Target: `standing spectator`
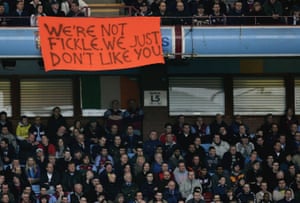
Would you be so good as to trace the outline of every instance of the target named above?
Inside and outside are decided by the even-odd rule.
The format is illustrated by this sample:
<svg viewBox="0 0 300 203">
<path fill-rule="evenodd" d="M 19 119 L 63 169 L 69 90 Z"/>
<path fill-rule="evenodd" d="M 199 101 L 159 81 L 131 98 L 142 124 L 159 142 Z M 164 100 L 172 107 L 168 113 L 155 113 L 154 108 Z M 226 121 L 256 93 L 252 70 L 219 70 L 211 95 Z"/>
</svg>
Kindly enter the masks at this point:
<svg viewBox="0 0 300 203">
<path fill-rule="evenodd" d="M 7 127 L 9 131 L 9 132 L 13 132 L 12 123 L 8 120 L 7 116 L 7 112 L 3 111 L 1 111 L 0 114 L 0 130 L 3 126 L 7 126 Z"/>
<path fill-rule="evenodd" d="M 82 179 L 81 179 L 82 177 L 80 173 L 81 172 L 76 171 L 76 167 L 74 162 L 69 162 L 68 165 L 67 170 L 62 176 L 62 184 L 64 191 L 68 192 L 72 192 L 74 188 L 72 187 L 77 183 L 81 183 Z"/>
<path fill-rule="evenodd" d="M 4 138 L 8 139 L 10 145 L 14 147 L 14 148 L 16 151 L 18 146 L 17 145 L 16 136 L 14 136 L 9 130 L 7 126 L 3 126 L 1 130 L 0 139 L 2 140 Z"/>
<path fill-rule="evenodd" d="M 124 122 L 124 114 L 122 110 L 120 109 L 120 105 L 118 100 L 113 100 L 111 103 L 111 108 L 107 109 L 104 114 L 105 122 L 105 126 L 106 132 L 108 132 L 112 125 L 115 124 L 117 125 L 120 130 L 123 130 Z"/>
<path fill-rule="evenodd" d="M 6 169 L 12 162 L 13 158 L 17 157 L 16 156 L 15 150 L 11 144 L 10 146 L 8 139 L 6 138 L 2 138 L 0 142 L 0 154 L 1 160 L 3 164 L 3 169 L 6 170 Z"/>
<path fill-rule="evenodd" d="M 224 120 L 223 121 L 223 116 L 220 114 L 216 114 L 215 119 L 210 125 L 211 134 L 213 135 L 219 132 L 219 131 L 221 127 L 225 127 L 227 129 L 228 127 Z"/>
<path fill-rule="evenodd" d="M 35 135 L 34 135 L 31 133 L 30 132 L 27 138 L 27 139 L 20 141 L 20 149 L 19 147 L 21 153 L 19 153 L 19 159 L 21 163 L 25 165 L 25 163 L 28 158 L 29 157 L 33 157 L 35 154 L 37 147 L 39 143 L 40 142 L 35 141 Z"/>
<path fill-rule="evenodd" d="M 54 137 L 56 134 L 59 128 L 59 127 L 64 126 L 66 127 L 66 123 L 65 119 L 61 113 L 61 111 L 60 107 L 54 107 L 52 110 L 52 114 L 50 118 L 48 120 L 47 129 L 47 133 L 49 136 L 50 137 Z"/>
<path fill-rule="evenodd" d="M 211 138 L 209 137 L 210 135 L 210 129 L 209 125 L 207 125 L 204 121 L 202 117 L 197 117 L 195 123 L 192 128 L 195 131 L 194 135 L 195 134 L 200 137 L 201 137 L 202 142 L 205 143 L 209 143 L 211 142 Z M 196 16 L 199 17 L 201 16 Z"/>
<path fill-rule="evenodd" d="M 23 0 L 20 0 L 16 1 L 16 7 L 12 13 L 11 14 L 12 18 L 13 16 L 11 24 L 14 26 L 29 26 L 29 14 L 26 8 L 25 7 L 24 2 Z"/>
<path fill-rule="evenodd" d="M 29 130 L 29 132 L 35 135 L 36 139 L 36 141 L 40 142 L 41 140 L 42 135 L 45 135 L 46 133 L 46 126 L 43 125 L 41 121 L 41 119 L 38 115 L 36 118 L 35 116 L 34 122 L 31 126 Z"/>
<path fill-rule="evenodd" d="M 16 135 L 18 140 L 23 140 L 27 138 L 25 137 L 28 137 L 30 126 L 31 128 L 31 123 L 30 125 L 29 120 L 27 116 L 23 116 L 22 115 L 21 120 L 18 124 L 16 130 Z"/>
<path fill-rule="evenodd" d="M 190 124 L 186 123 L 183 124 L 182 133 L 178 134 L 177 137 L 177 141 L 178 145 L 180 145 L 182 150 L 183 150 L 184 155 L 187 152 L 189 144 L 193 143 L 194 139 L 195 139 L 195 135 L 192 134 Z"/>
<path fill-rule="evenodd" d="M 294 124 L 298 124 L 298 121 L 294 113 L 294 110 L 291 108 L 287 108 L 284 115 L 280 118 L 280 127 L 283 133 L 288 133 L 291 125 Z M 282 12 L 283 12 L 282 8 L 282 4 L 277 0 L 267 0 L 264 6 L 266 14 L 267 14 L 269 17 L 271 13 L 271 17 L 272 16 L 274 20 L 278 20 L 279 17 L 282 16 Z M 273 17 L 272 15 L 273 13 Z"/>
</svg>

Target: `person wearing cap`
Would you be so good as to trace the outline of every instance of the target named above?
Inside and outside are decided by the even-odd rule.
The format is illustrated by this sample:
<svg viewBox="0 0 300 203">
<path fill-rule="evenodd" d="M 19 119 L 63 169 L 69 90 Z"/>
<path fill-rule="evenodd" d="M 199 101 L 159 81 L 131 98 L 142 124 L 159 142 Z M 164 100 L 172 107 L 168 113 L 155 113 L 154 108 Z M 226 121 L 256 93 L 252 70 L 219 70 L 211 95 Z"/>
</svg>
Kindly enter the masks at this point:
<svg viewBox="0 0 300 203">
<path fill-rule="evenodd" d="M 247 134 L 243 134 L 241 137 L 241 141 L 237 143 L 236 142 L 236 147 L 237 151 L 241 153 L 242 154 L 244 158 L 246 158 L 250 156 L 252 151 L 256 148 L 255 147 L 253 143 L 249 141 L 249 136 Z"/>
</svg>

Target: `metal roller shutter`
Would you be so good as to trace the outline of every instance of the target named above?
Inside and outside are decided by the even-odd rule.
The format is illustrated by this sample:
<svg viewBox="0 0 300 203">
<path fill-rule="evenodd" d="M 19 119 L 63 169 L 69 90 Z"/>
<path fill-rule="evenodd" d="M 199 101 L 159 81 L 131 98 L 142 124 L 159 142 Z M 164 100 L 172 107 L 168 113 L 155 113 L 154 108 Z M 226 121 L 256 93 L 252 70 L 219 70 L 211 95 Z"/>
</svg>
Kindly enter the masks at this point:
<svg viewBox="0 0 300 203">
<path fill-rule="evenodd" d="M 52 111 L 53 107 L 58 106 L 60 107 L 64 116 L 73 116 L 73 99 L 72 80 L 68 78 L 49 78 L 45 79 L 21 79 L 20 83 L 21 89 L 21 114 L 28 116 L 50 116 Z"/>
<path fill-rule="evenodd" d="M 218 113 L 224 114 L 225 102 L 224 94 L 223 79 L 219 77 L 169 77 L 169 115 L 181 115 L 179 114 L 187 115 L 214 115 Z"/>
<path fill-rule="evenodd" d="M 241 78 L 234 78 L 233 82 L 234 108 L 234 114 L 247 115 L 265 115 L 271 113 L 274 115 L 282 115 L 286 106 L 285 91 L 284 81 L 283 78 L 257 78 L 249 77 Z"/>
</svg>

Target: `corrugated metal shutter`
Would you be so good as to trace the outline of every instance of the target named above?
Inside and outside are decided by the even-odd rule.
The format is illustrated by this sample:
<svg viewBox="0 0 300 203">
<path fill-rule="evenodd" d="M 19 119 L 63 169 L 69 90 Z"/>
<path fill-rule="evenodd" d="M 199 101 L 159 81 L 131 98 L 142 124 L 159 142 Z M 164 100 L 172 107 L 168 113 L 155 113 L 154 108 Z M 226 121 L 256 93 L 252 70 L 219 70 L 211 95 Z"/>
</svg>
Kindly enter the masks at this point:
<svg viewBox="0 0 300 203">
<path fill-rule="evenodd" d="M 300 78 L 296 78 L 295 81 L 295 114 L 300 114 Z"/>
<path fill-rule="evenodd" d="M 223 79 L 218 77 L 169 77 L 169 115 L 181 115 L 179 114 L 187 115 L 214 115 L 218 113 L 224 114 L 225 107 L 223 81 Z"/>
<path fill-rule="evenodd" d="M 286 106 L 284 80 L 281 78 L 254 78 L 249 77 L 245 78 L 234 78 L 233 82 L 234 106 L 234 114 L 247 115 L 265 115 L 269 113 L 276 115 L 282 115 Z"/>
<path fill-rule="evenodd" d="M 51 111 L 53 107 L 58 106 L 60 107 L 64 116 L 73 116 L 73 111 L 72 80 L 68 78 L 49 78 L 47 79 L 21 79 L 20 83 L 21 89 L 21 114 L 29 116 L 47 116 L 51 115 Z"/>
<path fill-rule="evenodd" d="M 8 116 L 12 116 L 12 112 L 11 97 L 10 90 L 11 92 L 10 81 L 7 79 L 0 79 L 0 111 L 6 111 Z"/>
</svg>

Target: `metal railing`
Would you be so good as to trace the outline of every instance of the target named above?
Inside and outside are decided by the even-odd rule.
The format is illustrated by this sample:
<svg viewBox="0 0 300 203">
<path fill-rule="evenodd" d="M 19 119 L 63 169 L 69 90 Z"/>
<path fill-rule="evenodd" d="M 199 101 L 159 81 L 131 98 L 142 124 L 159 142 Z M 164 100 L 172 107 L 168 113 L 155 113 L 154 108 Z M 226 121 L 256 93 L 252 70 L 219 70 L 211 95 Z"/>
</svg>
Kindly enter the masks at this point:
<svg viewBox="0 0 300 203">
<path fill-rule="evenodd" d="M 173 16 L 167 17 L 161 17 L 161 25 L 172 26 L 178 25 L 189 26 L 224 26 L 228 25 L 233 26 L 241 26 L 245 25 L 262 26 L 260 25 L 266 26 L 270 25 L 274 26 L 279 25 L 281 26 L 286 25 L 300 25 L 300 17 L 292 16 L 281 16 L 275 19 L 270 16 L 227 16 L 204 16 L 198 17 L 200 16 L 180 17 Z M 12 26 L 25 27 L 32 26 L 30 22 L 31 18 L 30 16 L 23 17 L 9 16 L 0 16 L 0 26 Z M 120 7 L 125 10 L 118 10 L 126 16 L 132 16 L 136 11 L 133 7 L 125 6 Z M 123 15 L 119 15 L 119 17 Z"/>
</svg>

